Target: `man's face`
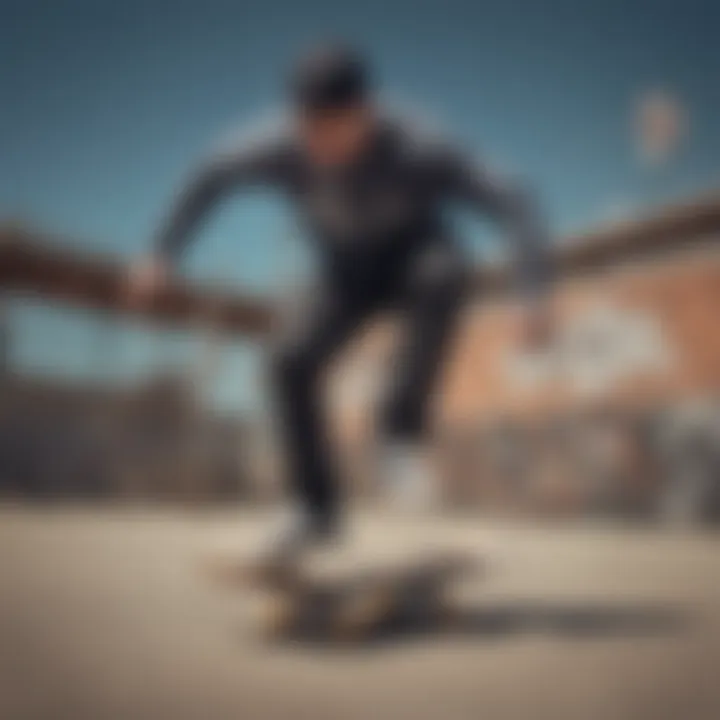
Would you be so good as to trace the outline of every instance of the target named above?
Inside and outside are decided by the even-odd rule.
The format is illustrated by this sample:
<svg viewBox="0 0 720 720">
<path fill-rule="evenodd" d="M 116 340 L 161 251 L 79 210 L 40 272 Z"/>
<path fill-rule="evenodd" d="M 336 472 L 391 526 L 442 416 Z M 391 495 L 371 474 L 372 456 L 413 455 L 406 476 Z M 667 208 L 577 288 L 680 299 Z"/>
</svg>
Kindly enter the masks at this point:
<svg viewBox="0 0 720 720">
<path fill-rule="evenodd" d="M 359 105 L 346 108 L 329 110 L 299 112 L 298 123 L 301 141 L 312 162 L 318 165 L 335 167 L 351 163 L 363 150 L 373 125 L 373 115 L 370 107 L 366 105 Z"/>
</svg>

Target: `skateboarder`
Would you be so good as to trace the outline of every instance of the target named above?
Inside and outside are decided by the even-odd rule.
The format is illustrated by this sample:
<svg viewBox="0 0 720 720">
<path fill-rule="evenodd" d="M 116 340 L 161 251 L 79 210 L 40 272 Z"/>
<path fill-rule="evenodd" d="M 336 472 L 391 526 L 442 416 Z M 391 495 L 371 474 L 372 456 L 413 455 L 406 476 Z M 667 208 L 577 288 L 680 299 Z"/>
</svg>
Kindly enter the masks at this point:
<svg viewBox="0 0 720 720">
<path fill-rule="evenodd" d="M 289 85 L 290 111 L 287 125 L 273 135 L 212 158 L 191 179 L 159 233 L 152 256 L 133 267 L 129 287 L 136 297 L 146 297 L 158 290 L 211 207 L 229 192 L 257 184 L 279 189 L 295 207 L 319 253 L 319 277 L 314 293 L 299 319 L 275 343 L 270 362 L 273 393 L 285 445 L 285 457 L 291 487 L 298 502 L 294 517 L 275 535 L 268 549 L 269 557 L 286 557 L 307 546 L 332 537 L 338 525 L 338 483 L 322 417 L 321 380 L 330 360 L 362 324 L 388 308 L 400 311 L 405 327 L 379 425 L 389 481 L 415 482 L 416 495 L 426 491 L 417 451 L 428 430 L 429 401 L 468 285 L 470 265 L 442 214 L 448 203 L 463 203 L 498 220 L 518 251 L 520 276 L 527 299 L 527 337 L 541 339 L 548 325 L 543 296 L 550 275 L 545 233 L 529 198 L 522 192 L 495 177 L 438 138 L 423 135 L 401 120 L 391 118 L 378 104 L 372 78 L 362 57 L 349 47 L 330 45 L 313 49 L 293 66 Z M 403 472 L 397 465 L 417 466 L 418 472 Z"/>
</svg>

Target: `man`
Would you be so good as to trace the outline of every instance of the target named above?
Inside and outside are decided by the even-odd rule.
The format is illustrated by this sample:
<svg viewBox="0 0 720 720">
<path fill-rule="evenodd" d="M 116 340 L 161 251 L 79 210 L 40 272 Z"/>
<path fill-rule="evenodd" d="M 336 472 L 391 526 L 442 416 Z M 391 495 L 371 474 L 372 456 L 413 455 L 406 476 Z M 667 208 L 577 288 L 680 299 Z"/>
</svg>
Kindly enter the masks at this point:
<svg viewBox="0 0 720 720">
<path fill-rule="evenodd" d="M 318 48 L 297 62 L 291 80 L 292 123 L 278 136 L 214 158 L 192 179 L 159 235 L 154 256 L 133 270 L 131 290 L 145 298 L 164 282 L 176 258 L 212 205 L 229 191 L 260 183 L 282 190 L 295 206 L 318 250 L 320 262 L 318 287 L 302 316 L 277 342 L 270 362 L 273 388 L 285 443 L 288 474 L 300 508 L 293 521 L 277 537 L 269 554 L 278 557 L 332 536 L 338 520 L 338 483 L 326 440 L 322 417 L 321 382 L 327 363 L 360 326 L 385 309 L 399 310 L 405 329 L 379 426 L 393 457 L 409 456 L 428 431 L 429 402 L 468 283 L 470 266 L 443 219 L 442 210 L 449 202 L 460 201 L 500 220 L 519 249 L 522 277 L 529 299 L 528 327 L 531 335 L 540 336 L 544 326 L 540 294 L 549 275 L 545 239 L 530 203 L 515 189 L 507 187 L 440 141 L 420 137 L 402 122 L 386 118 L 374 100 L 369 74 L 360 56 L 348 48 L 335 46 Z"/>
</svg>

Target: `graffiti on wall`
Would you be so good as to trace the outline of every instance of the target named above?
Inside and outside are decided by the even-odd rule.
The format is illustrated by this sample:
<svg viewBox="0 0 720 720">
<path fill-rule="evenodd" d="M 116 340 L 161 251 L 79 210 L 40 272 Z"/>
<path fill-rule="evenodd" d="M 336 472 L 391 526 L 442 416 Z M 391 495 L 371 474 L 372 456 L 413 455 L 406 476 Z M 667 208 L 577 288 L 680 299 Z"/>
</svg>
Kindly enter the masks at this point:
<svg viewBox="0 0 720 720">
<path fill-rule="evenodd" d="M 627 381 L 640 374 L 652 373 L 663 374 L 672 370 L 676 360 L 675 353 L 659 318 L 651 312 L 639 309 L 630 309 L 611 303 L 597 303 L 574 316 L 560 328 L 553 342 L 546 348 L 534 352 L 511 350 L 505 367 L 512 383 L 523 390 L 534 390 L 559 380 L 574 393 L 582 395 L 600 395 L 613 389 L 618 383 Z"/>
</svg>

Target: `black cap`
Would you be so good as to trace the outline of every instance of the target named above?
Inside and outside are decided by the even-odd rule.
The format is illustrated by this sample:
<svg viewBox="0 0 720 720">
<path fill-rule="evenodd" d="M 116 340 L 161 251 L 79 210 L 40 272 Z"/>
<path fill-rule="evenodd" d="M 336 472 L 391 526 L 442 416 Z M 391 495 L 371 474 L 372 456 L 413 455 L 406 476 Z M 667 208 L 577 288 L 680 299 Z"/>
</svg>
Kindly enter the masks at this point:
<svg viewBox="0 0 720 720">
<path fill-rule="evenodd" d="M 317 47 L 297 60 L 291 73 L 291 92 L 296 103 L 304 109 L 312 111 L 334 110 L 361 103 L 368 97 L 370 83 L 367 70 L 364 60 L 358 52 L 344 45 L 334 44 Z"/>
</svg>

